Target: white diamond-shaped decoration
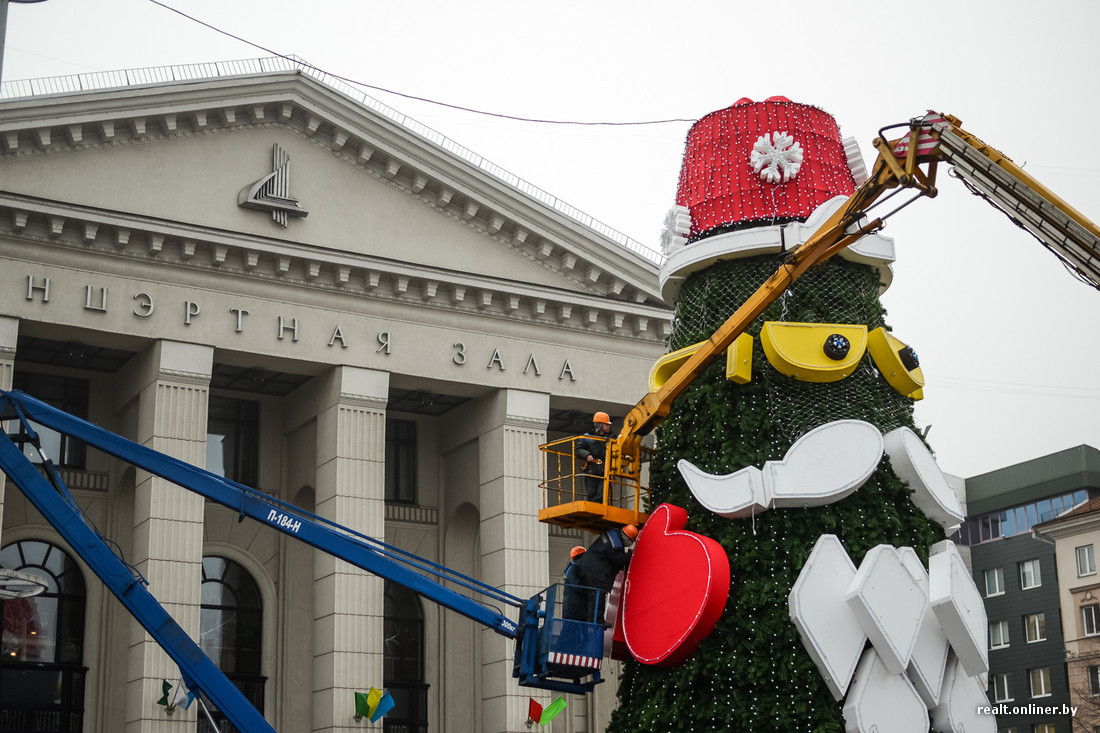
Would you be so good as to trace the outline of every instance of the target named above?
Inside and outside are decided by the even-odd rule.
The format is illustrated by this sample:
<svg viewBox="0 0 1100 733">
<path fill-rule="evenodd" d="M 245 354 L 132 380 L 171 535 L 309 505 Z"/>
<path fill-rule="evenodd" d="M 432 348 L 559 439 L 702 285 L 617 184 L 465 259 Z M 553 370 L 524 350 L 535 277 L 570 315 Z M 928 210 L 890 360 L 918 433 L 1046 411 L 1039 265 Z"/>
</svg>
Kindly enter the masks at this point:
<svg viewBox="0 0 1100 733">
<path fill-rule="evenodd" d="M 865 651 L 857 669 L 851 688 L 843 707 L 846 733 L 926 733 L 929 729 L 929 718 L 926 706 L 905 675 L 891 673 L 873 648 Z"/>
<path fill-rule="evenodd" d="M 857 490 L 877 468 L 883 455 L 883 436 L 874 425 L 860 420 L 838 420 L 818 426 L 800 437 L 788 450 L 782 461 L 767 461 L 763 469 L 765 487 L 774 507 L 820 506 L 838 501 Z"/>
<path fill-rule="evenodd" d="M 940 731 L 959 731 L 963 733 L 994 733 L 998 730 L 996 716 L 989 710 L 991 706 L 985 689 L 977 677 L 967 676 L 956 657 L 952 657 L 945 674 L 939 704 L 931 712 L 933 729 Z"/>
<path fill-rule="evenodd" d="M 968 676 L 981 675 L 988 671 L 987 632 L 987 618 L 981 594 L 974 583 L 958 550 L 950 540 L 944 540 L 932 546 L 929 560 L 930 594 L 930 605 Z"/>
<path fill-rule="evenodd" d="M 848 590 L 847 604 L 879 654 L 884 665 L 892 674 L 903 674 L 909 662 L 928 603 L 928 596 L 922 587 L 919 577 L 915 578 L 902 561 L 897 549 L 889 545 L 879 545 L 868 552 Z"/>
<path fill-rule="evenodd" d="M 788 597 L 790 616 L 800 634 L 803 644 L 835 699 L 839 701 L 844 697 L 856 668 L 867 639 L 845 603 L 846 590 L 856 575 L 856 569 L 836 535 L 822 535 L 817 541 Z"/>
<path fill-rule="evenodd" d="M 929 517 L 951 531 L 965 520 L 964 513 L 956 491 L 950 485 L 935 460 L 919 437 L 909 428 L 902 427 L 887 433 L 884 438 L 884 447 L 896 475 L 907 483 L 912 491 L 912 502 Z"/>
<path fill-rule="evenodd" d="M 931 708 L 938 704 L 945 670 L 950 650 L 950 644 L 935 615 L 926 608 L 907 669 L 910 681 L 927 706 Z M 911 575 L 916 578 L 927 595 L 929 588 L 929 578 L 926 570 L 914 550 L 909 547 L 901 547 L 898 552 L 902 562 L 909 570 Z"/>
</svg>

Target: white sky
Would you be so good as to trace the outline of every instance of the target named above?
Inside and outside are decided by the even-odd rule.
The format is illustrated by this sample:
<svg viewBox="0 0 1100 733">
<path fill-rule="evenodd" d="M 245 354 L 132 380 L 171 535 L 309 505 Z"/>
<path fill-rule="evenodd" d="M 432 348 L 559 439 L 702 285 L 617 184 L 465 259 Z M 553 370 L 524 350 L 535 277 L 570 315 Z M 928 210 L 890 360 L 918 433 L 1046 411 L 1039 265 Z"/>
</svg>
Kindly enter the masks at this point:
<svg viewBox="0 0 1100 733">
<path fill-rule="evenodd" d="M 1093 0 L 963 0 L 949 4 L 864 1 L 790 0 L 769 5 L 731 0 L 523 2 L 519 0 L 423 0 L 408 3 L 335 0 L 163 0 L 171 7 L 280 54 L 294 54 L 328 72 L 398 92 L 501 114 L 544 119 L 614 122 L 700 117 L 746 96 L 757 101 L 776 94 L 824 108 L 837 118 L 844 136 L 855 136 L 870 167 L 876 130 L 934 109 L 961 117 L 966 129 L 1004 152 L 1085 215 L 1100 222 L 1100 148 L 1097 144 L 1100 3 Z M 916 411 L 944 471 L 967 477 L 1083 443 L 1100 448 L 1100 381 L 1093 376 L 1100 361 L 1097 328 L 1085 315 L 1100 307 L 1100 293 L 1070 277 L 1050 253 L 942 171 L 938 199 L 918 201 L 890 221 L 884 233 L 896 239 L 895 284 L 883 297 L 895 335 L 917 349 L 928 384 Z M 369 94 L 641 242 L 656 246 L 665 212 L 672 205 L 688 122 L 637 127 L 585 127 L 524 123 L 465 113 L 366 89 Z M 2 77 L 11 80 L 120 69 L 261 57 L 269 54 L 211 30 L 148 0 L 52 0 L 10 6 Z"/>
</svg>

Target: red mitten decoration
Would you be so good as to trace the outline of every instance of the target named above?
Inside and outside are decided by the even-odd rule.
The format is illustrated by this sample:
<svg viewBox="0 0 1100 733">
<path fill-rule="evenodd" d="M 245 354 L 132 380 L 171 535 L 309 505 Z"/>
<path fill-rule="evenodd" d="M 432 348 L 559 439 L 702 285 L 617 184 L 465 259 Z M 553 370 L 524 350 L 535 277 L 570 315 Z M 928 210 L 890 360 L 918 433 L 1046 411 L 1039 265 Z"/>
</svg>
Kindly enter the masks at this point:
<svg viewBox="0 0 1100 733">
<path fill-rule="evenodd" d="M 723 611 L 729 594 L 730 574 L 728 557 L 720 544 L 714 540 L 683 529 L 687 521 L 687 511 L 674 505 L 662 504 L 652 514 L 638 538 L 628 570 L 622 604 L 622 630 L 630 653 L 640 662 L 657 666 L 673 666 L 687 659 L 712 630 Z"/>
</svg>

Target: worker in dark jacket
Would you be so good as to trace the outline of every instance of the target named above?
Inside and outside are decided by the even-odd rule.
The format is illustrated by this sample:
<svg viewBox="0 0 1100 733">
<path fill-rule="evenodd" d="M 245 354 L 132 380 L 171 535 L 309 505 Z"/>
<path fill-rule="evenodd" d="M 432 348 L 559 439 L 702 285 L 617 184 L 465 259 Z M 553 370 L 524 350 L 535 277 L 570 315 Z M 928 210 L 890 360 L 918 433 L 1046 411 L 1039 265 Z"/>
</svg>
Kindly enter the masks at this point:
<svg viewBox="0 0 1100 733">
<path fill-rule="evenodd" d="M 630 557 L 630 547 L 638 536 L 639 529 L 634 525 L 627 525 L 621 528 L 609 530 L 599 535 L 582 555 L 576 561 L 585 577 L 587 585 L 601 590 L 597 619 L 603 623 L 607 597 L 614 585 L 615 578 L 628 564 Z M 593 618 L 597 610 L 595 593 L 589 593 L 586 612 L 587 618 Z"/>
<path fill-rule="evenodd" d="M 570 561 L 566 567 L 563 575 L 562 618 L 590 622 L 594 620 L 588 609 L 588 597 L 590 593 L 586 579 L 577 561 L 586 551 L 583 546 L 575 546 L 570 552 Z"/>
<path fill-rule="evenodd" d="M 582 462 L 581 471 L 585 476 L 586 500 L 593 502 L 603 502 L 603 477 L 605 473 L 605 463 L 607 445 L 611 428 L 611 421 L 608 413 L 600 411 L 594 414 L 592 431 L 576 441 L 575 455 Z"/>
</svg>

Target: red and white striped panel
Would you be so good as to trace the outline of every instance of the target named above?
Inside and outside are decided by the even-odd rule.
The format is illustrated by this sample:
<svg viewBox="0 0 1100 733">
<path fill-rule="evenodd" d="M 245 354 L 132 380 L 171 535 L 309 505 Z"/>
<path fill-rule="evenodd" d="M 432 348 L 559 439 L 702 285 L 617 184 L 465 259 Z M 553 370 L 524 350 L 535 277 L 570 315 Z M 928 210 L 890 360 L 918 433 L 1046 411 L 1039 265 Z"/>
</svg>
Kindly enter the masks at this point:
<svg viewBox="0 0 1100 733">
<path fill-rule="evenodd" d="M 554 652 L 550 652 L 548 656 L 549 663 L 577 667 L 583 667 L 595 669 L 600 669 L 603 658 L 570 654 L 566 654 Z"/>
<path fill-rule="evenodd" d="M 930 133 L 930 125 L 944 122 L 943 116 L 938 115 L 926 115 L 922 120 L 923 126 L 917 140 L 917 155 L 919 156 L 928 154 L 938 143 L 938 140 L 932 137 Z M 907 135 L 900 139 L 894 148 L 893 153 L 899 157 L 906 157 L 909 147 L 909 136 Z"/>
</svg>

